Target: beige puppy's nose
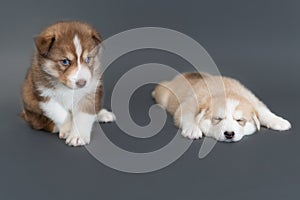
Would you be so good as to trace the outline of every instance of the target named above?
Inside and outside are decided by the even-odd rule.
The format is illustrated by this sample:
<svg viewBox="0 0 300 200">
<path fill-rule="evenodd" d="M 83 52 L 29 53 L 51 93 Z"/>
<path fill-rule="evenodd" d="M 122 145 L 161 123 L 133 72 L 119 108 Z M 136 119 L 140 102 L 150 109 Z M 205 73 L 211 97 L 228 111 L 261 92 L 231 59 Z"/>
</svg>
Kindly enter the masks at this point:
<svg viewBox="0 0 300 200">
<path fill-rule="evenodd" d="M 224 134 L 227 140 L 228 139 L 232 139 L 234 137 L 235 133 L 233 132 L 225 131 Z"/>
<path fill-rule="evenodd" d="M 80 79 L 76 82 L 76 86 L 79 88 L 81 88 L 85 86 L 86 84 L 86 80 L 82 79 Z"/>
</svg>

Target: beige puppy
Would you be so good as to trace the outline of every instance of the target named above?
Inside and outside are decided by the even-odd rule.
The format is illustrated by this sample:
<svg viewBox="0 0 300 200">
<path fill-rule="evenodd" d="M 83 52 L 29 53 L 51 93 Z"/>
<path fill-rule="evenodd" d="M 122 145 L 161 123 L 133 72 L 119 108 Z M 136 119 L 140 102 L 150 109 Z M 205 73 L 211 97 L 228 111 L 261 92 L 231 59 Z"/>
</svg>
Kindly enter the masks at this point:
<svg viewBox="0 0 300 200">
<path fill-rule="evenodd" d="M 174 116 L 175 125 L 182 129 L 182 135 L 191 139 L 197 139 L 202 137 L 203 135 L 214 138 L 219 141 L 234 142 L 241 140 L 244 135 L 249 135 L 260 129 L 261 125 L 272 129 L 281 131 L 290 129 L 291 125 L 288 121 L 274 114 L 252 93 L 237 81 L 228 77 L 215 76 L 204 73 L 186 73 L 176 76 L 173 80 L 159 83 L 152 94 L 157 103 L 167 110 L 171 114 Z"/>
</svg>

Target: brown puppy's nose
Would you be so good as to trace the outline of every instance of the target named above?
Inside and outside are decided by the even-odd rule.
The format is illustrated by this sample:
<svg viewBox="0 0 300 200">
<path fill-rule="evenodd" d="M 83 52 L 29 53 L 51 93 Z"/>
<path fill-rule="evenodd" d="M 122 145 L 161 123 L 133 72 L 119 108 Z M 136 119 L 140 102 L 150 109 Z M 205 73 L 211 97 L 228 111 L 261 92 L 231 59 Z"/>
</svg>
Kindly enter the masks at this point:
<svg viewBox="0 0 300 200">
<path fill-rule="evenodd" d="M 76 82 L 76 86 L 79 88 L 81 88 L 85 86 L 86 84 L 86 80 L 82 79 L 80 79 Z"/>
<path fill-rule="evenodd" d="M 234 137 L 235 133 L 233 132 L 226 131 L 225 133 L 224 131 L 225 138 L 228 139 L 232 139 Z"/>
</svg>

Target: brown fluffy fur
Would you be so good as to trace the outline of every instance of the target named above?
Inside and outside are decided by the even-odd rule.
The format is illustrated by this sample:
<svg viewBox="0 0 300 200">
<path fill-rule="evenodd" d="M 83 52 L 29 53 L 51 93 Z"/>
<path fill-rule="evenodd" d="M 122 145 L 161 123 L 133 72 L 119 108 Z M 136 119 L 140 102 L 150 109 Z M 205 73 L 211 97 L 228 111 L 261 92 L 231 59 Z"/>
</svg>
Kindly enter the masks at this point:
<svg viewBox="0 0 300 200">
<path fill-rule="evenodd" d="M 22 87 L 23 110 L 21 114 L 23 118 L 32 128 L 45 130 L 51 132 L 57 132 L 57 129 L 52 121 L 45 116 L 39 106 L 39 102 L 47 102 L 49 99 L 42 97 L 36 87 L 42 86 L 46 88 L 54 88 L 56 80 L 64 84 L 68 85 L 68 81 L 66 77 L 76 69 L 76 62 L 72 62 L 70 66 L 66 68 L 58 63 L 67 52 L 75 52 L 75 47 L 71 45 L 64 45 L 67 43 L 72 43 L 75 34 L 79 36 L 84 49 L 93 50 L 102 40 L 96 30 L 87 24 L 79 22 L 59 22 L 43 30 L 35 39 L 36 48 L 31 66 L 28 71 Z M 80 107 L 83 112 L 92 113 L 99 113 L 101 106 L 102 90 L 102 84 L 97 90 L 96 94 L 89 94 L 81 100 Z M 53 74 L 49 75 L 42 70 L 43 65 L 49 60 L 56 62 L 52 67 L 53 69 Z M 70 60 L 77 60 L 76 56 L 72 55 L 68 55 Z"/>
</svg>

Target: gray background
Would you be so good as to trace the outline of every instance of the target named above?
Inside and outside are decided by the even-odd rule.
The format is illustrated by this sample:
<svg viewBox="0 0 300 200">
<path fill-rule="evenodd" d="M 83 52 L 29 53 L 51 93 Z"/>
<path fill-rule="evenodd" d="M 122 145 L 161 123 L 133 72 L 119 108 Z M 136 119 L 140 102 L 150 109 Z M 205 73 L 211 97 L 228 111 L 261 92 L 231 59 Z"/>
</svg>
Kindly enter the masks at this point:
<svg viewBox="0 0 300 200">
<path fill-rule="evenodd" d="M 154 0 L 150 1 L 137 0 L 131 1 L 114 0 L 100 1 L 28 1 L 10 2 L 0 2 L 0 49 L 1 71 L 0 76 L 1 104 L 0 125 L 1 129 L 0 148 L 0 199 L 144 199 L 299 199 L 300 179 L 300 164 L 299 105 L 299 76 L 300 30 L 299 26 L 300 12 L 300 0 L 271 0 L 263 1 L 259 0 L 245 1 L 241 0 L 173 1 Z M 24 123 L 18 115 L 21 109 L 20 88 L 33 52 L 33 36 L 37 35 L 41 29 L 58 20 L 73 19 L 86 21 L 95 26 L 105 38 L 131 28 L 150 26 L 166 27 L 185 33 L 199 42 L 210 54 L 218 66 L 222 74 L 237 78 L 255 92 L 271 109 L 290 120 L 293 126 L 292 130 L 283 133 L 262 129 L 259 133 L 233 144 L 218 143 L 209 156 L 201 161 L 197 157 L 202 140 L 195 141 L 187 152 L 177 161 L 163 170 L 145 174 L 129 174 L 116 171 L 105 166 L 93 158 L 85 148 L 69 148 L 56 135 L 32 130 Z M 113 87 L 119 76 L 136 65 L 151 62 L 157 62 L 173 66 L 182 71 L 192 70 L 188 63 L 169 53 L 159 51 L 149 50 L 130 53 L 116 61 L 105 74 L 104 78 L 106 91 L 105 106 L 109 107 L 109 96 Z M 173 137 L 176 130 L 170 117 L 163 131 L 151 139 L 136 139 L 124 134 L 113 124 L 102 125 L 109 133 L 109 137 L 117 144 L 123 148 L 138 152 L 145 152 L 162 147 Z M 148 85 L 139 89 L 132 98 L 131 114 L 138 124 L 145 124 L 149 122 L 147 111 L 148 107 L 153 104 L 149 94 L 154 85 Z"/>
</svg>

